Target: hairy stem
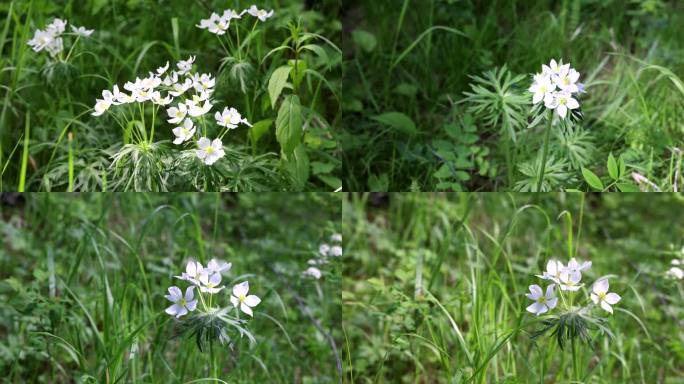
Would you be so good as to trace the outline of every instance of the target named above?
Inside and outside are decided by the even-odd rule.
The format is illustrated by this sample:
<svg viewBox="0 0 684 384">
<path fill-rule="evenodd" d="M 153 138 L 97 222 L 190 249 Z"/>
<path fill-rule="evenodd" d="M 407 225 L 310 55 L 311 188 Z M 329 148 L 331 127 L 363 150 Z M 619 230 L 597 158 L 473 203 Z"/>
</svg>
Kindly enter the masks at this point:
<svg viewBox="0 0 684 384">
<path fill-rule="evenodd" d="M 551 129 L 552 119 L 553 118 L 549 118 L 545 130 L 545 134 L 543 146 L 542 160 L 540 165 L 540 169 L 537 186 L 536 192 L 540 192 L 542 187 L 545 169 L 546 161 L 548 156 L 549 138 Z"/>
</svg>

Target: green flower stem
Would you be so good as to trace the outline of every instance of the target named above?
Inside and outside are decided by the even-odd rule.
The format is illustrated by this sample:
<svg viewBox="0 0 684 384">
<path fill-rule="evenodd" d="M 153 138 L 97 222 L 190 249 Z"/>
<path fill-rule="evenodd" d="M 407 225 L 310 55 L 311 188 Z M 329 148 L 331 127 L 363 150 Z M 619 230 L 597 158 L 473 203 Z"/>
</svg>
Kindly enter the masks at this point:
<svg viewBox="0 0 684 384">
<path fill-rule="evenodd" d="M 202 294 L 201 292 L 202 291 L 198 289 L 199 294 L 201 303 L 202 303 L 203 307 L 205 311 L 208 311 L 208 307 L 207 307 Z"/>
<path fill-rule="evenodd" d="M 66 57 L 65 62 L 69 62 L 68 61 L 74 48 L 77 44 L 80 38 L 80 35 L 77 35 L 77 37 L 73 44 L 72 45 Z"/>
<path fill-rule="evenodd" d="M 552 123 L 553 118 L 552 117 L 548 119 L 547 124 L 545 130 L 545 134 L 543 147 L 542 160 L 540 165 L 540 169 L 537 187 L 536 192 L 540 192 L 542 186 L 544 175 L 546 162 L 548 155 L 548 147 L 549 139 Z"/>
<path fill-rule="evenodd" d="M 576 382 L 580 382 L 581 378 L 580 370 L 579 357 L 579 350 L 578 346 L 575 341 L 575 337 L 571 338 L 572 354 L 573 375 Z"/>
<path fill-rule="evenodd" d="M 258 19 L 255 19 L 255 21 L 249 35 L 247 36 L 251 36 L 254 32 L 255 29 L 258 22 Z M 250 54 L 252 44 L 250 43 L 247 47 L 246 53 L 244 57 L 249 58 L 249 52 Z"/>
<path fill-rule="evenodd" d="M 236 30 L 237 47 L 238 61 L 241 61 L 241 49 L 240 40 L 239 25 L 236 23 L 235 22 Z"/>
<path fill-rule="evenodd" d="M 157 106 L 155 105 L 153 105 L 152 112 L 152 117 L 151 130 L 149 142 L 152 144 L 154 135 L 155 127 L 155 121 Z"/>
</svg>

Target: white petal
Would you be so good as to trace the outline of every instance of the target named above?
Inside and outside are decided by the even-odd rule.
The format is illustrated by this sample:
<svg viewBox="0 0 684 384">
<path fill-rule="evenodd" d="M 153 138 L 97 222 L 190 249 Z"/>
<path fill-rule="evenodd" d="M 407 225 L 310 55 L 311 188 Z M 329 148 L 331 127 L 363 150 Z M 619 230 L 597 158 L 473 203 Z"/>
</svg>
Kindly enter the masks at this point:
<svg viewBox="0 0 684 384">
<path fill-rule="evenodd" d="M 613 310 L 610 304 L 609 304 L 605 301 L 601 301 L 601 308 L 608 312 L 612 314 L 613 312 Z"/>
<path fill-rule="evenodd" d="M 542 93 L 535 93 L 533 96 L 533 104 L 536 104 L 543 100 L 544 96 L 544 94 Z"/>
<path fill-rule="evenodd" d="M 233 287 L 233 295 L 237 297 L 239 297 L 242 295 L 247 295 L 249 288 L 248 280 L 244 282 L 239 284 L 238 284 Z"/>
<path fill-rule="evenodd" d="M 189 311 L 194 311 L 197 305 L 198 300 L 192 300 L 187 302 L 186 306 Z"/>
<path fill-rule="evenodd" d="M 165 312 L 170 315 L 175 316 L 180 308 L 181 308 L 181 306 L 176 304 L 174 304 L 167 308 L 166 308 Z"/>
<path fill-rule="evenodd" d="M 190 286 L 186 289 L 185 296 L 185 300 L 188 302 L 194 299 L 194 286 Z"/>
<path fill-rule="evenodd" d="M 191 276 L 195 276 L 197 271 L 196 265 L 195 262 L 191 261 L 189 261 L 186 266 L 186 273 Z"/>
<path fill-rule="evenodd" d="M 599 300 L 599 298 L 597 294 L 593 293 L 591 293 L 590 296 L 591 300 L 596 304 L 598 304 Z"/>
<path fill-rule="evenodd" d="M 234 307 L 237 307 L 239 303 L 239 299 L 234 296 L 232 296 L 231 295 L 230 300 Z"/>
<path fill-rule="evenodd" d="M 563 104 L 559 104 L 557 108 L 556 109 L 558 113 L 561 118 L 565 118 L 565 117 L 567 113 L 567 107 Z"/>
<path fill-rule="evenodd" d="M 548 286 L 546 290 L 546 295 L 545 295 L 547 299 L 551 299 L 555 296 L 553 296 L 553 292 L 555 285 L 556 284 L 552 284 Z"/>
<path fill-rule="evenodd" d="M 537 302 L 535 302 L 526 308 L 527 311 L 535 314 L 538 315 L 547 311 L 548 311 L 548 308 L 543 304 L 541 304 Z"/>
<path fill-rule="evenodd" d="M 245 298 L 245 303 L 250 307 L 254 307 L 258 305 L 261 301 L 261 299 L 255 295 L 250 295 Z"/>
<path fill-rule="evenodd" d="M 542 296 L 543 294 L 541 287 L 537 285 L 531 285 L 529 286 L 530 294 L 527 294 L 527 297 L 533 300 L 536 300 Z"/>
<path fill-rule="evenodd" d="M 578 101 L 573 98 L 569 98 L 567 101 L 567 108 L 571 109 L 575 109 L 579 107 L 579 105 Z"/>
<path fill-rule="evenodd" d="M 607 293 L 609 288 L 609 284 L 607 279 L 601 279 L 594 283 L 592 291 L 597 294 L 606 293 Z"/>
<path fill-rule="evenodd" d="M 183 306 L 180 306 L 180 308 L 177 313 L 176 317 L 178 318 L 188 313 L 188 309 Z"/>
<path fill-rule="evenodd" d="M 242 303 L 240 307 L 240 308 L 242 311 L 250 316 L 253 316 L 253 312 L 252 312 L 251 308 L 244 303 Z"/>
<path fill-rule="evenodd" d="M 221 280 L 221 274 L 219 273 L 214 273 L 210 278 L 210 282 L 215 286 L 220 284 Z"/>
<path fill-rule="evenodd" d="M 552 298 L 554 299 L 549 299 L 546 304 L 547 304 L 548 308 L 551 309 L 555 308 L 557 305 L 558 299 L 556 298 Z"/>
<path fill-rule="evenodd" d="M 171 297 L 170 301 L 175 302 L 181 299 L 182 297 L 182 292 L 177 286 L 173 286 L 168 288 L 168 291 Z"/>
<path fill-rule="evenodd" d="M 621 298 L 618 294 L 614 293 L 608 293 L 605 298 L 605 301 L 609 304 L 613 305 L 617 303 L 621 300 Z"/>
</svg>

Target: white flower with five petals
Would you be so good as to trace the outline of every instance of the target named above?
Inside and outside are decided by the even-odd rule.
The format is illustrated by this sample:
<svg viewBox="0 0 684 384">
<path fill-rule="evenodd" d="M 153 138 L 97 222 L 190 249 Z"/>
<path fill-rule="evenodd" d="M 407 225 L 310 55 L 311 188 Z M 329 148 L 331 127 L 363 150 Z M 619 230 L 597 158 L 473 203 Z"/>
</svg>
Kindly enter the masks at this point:
<svg viewBox="0 0 684 384">
<path fill-rule="evenodd" d="M 232 303 L 237 309 L 239 305 L 240 310 L 250 316 L 253 316 L 252 308 L 256 306 L 261 302 L 260 298 L 255 295 L 248 295 L 249 288 L 249 284 L 246 280 L 245 282 L 235 285 L 233 288 L 232 294 L 230 299 Z"/>
<path fill-rule="evenodd" d="M 173 286 L 168 289 L 169 294 L 164 296 L 170 301 L 174 303 L 164 311 L 170 315 L 175 316 L 178 318 L 190 312 L 195 310 L 197 304 L 197 300 L 194 300 L 194 285 L 187 288 L 184 297 L 179 287 Z"/>
</svg>

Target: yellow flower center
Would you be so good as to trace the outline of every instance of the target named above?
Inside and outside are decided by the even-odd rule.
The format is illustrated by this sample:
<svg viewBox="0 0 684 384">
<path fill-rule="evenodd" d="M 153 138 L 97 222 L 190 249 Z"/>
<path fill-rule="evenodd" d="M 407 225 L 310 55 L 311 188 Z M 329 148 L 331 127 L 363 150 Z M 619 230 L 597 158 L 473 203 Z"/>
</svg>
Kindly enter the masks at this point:
<svg viewBox="0 0 684 384">
<path fill-rule="evenodd" d="M 567 99 L 565 98 L 559 98 L 559 104 L 564 105 L 567 103 Z"/>
<path fill-rule="evenodd" d="M 182 117 L 182 113 L 179 109 L 176 113 L 177 118 L 178 117 Z"/>
<path fill-rule="evenodd" d="M 562 81 L 564 85 L 568 85 L 570 82 L 568 78 L 566 77 L 565 76 L 562 80 Z"/>
<path fill-rule="evenodd" d="M 540 88 L 540 92 L 542 93 L 546 93 L 547 91 L 547 87 L 546 85 L 542 85 Z"/>
<path fill-rule="evenodd" d="M 187 300 L 186 302 L 185 298 L 181 298 L 178 303 L 179 305 L 184 306 L 187 304 Z"/>
<path fill-rule="evenodd" d="M 602 292 L 598 294 L 599 299 L 600 301 L 604 301 L 607 295 L 605 292 Z"/>
<path fill-rule="evenodd" d="M 246 301 L 246 298 L 244 294 L 240 294 L 242 295 L 238 295 L 240 296 L 238 297 L 240 302 L 242 303 Z"/>
<path fill-rule="evenodd" d="M 539 298 L 538 301 L 539 303 L 544 304 L 548 301 L 547 300 L 545 296 L 543 296 Z"/>
<path fill-rule="evenodd" d="M 208 154 L 212 154 L 214 151 L 213 147 L 209 146 L 211 147 L 207 147 L 206 152 Z"/>
</svg>

